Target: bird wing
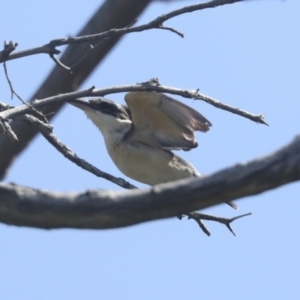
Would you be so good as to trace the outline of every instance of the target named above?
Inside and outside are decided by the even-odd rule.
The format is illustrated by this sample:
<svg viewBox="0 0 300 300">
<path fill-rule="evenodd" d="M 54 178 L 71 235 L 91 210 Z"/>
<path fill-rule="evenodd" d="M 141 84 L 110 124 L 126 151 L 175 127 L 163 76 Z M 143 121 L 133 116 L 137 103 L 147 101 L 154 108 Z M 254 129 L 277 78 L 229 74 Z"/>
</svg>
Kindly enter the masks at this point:
<svg viewBox="0 0 300 300">
<path fill-rule="evenodd" d="M 170 149 L 180 149 L 189 150 L 198 146 L 195 138 L 194 131 L 199 131 L 206 132 L 212 124 L 203 116 L 198 112 L 184 104 L 166 95 L 154 92 L 130 92 L 125 95 L 125 100 L 129 108 L 136 136 L 139 137 L 143 136 L 146 137 L 149 144 L 158 144 L 162 147 Z"/>
</svg>

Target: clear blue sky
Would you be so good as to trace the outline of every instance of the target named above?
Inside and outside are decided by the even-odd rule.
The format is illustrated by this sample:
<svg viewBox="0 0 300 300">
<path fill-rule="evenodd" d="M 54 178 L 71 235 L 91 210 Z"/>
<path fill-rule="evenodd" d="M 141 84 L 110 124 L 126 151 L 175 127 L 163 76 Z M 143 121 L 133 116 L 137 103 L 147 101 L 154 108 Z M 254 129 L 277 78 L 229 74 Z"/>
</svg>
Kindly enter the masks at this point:
<svg viewBox="0 0 300 300">
<path fill-rule="evenodd" d="M 300 204 L 300 184 L 294 183 L 260 195 L 239 200 L 240 213 L 253 212 L 252 216 L 236 221 L 233 226 L 238 236 L 233 235 L 222 225 L 206 222 L 212 233 L 211 237 L 205 236 L 194 222 L 175 218 L 152 222 L 117 230 L 43 230 L 0 225 L 0 299 L 132 299 L 299 299 L 300 254 L 299 218 Z M 197 89 L 221 101 L 254 113 L 264 113 L 270 127 L 259 125 L 235 115 L 217 109 L 199 101 L 181 99 L 205 115 L 214 124 L 210 133 L 197 135 L 200 148 L 181 155 L 190 161 L 205 175 L 229 166 L 271 153 L 292 140 L 300 131 L 300 91 L 299 87 L 300 69 L 300 2 L 295 0 L 281 1 L 268 0 L 246 2 L 184 15 L 165 23 L 185 33 L 184 40 L 171 32 L 155 30 L 126 36 L 84 84 L 81 88 L 93 86 L 101 87 L 145 81 L 157 76 L 163 84 L 188 89 Z M 19 42 L 19 50 L 41 45 L 52 39 L 76 34 L 98 6 L 99 1 L 48 1 L 6 1 L 1 10 L 1 39 Z M 82 191 L 93 188 L 116 189 L 119 188 L 82 170 L 65 159 L 41 137 L 38 137 L 13 165 L 6 181 L 43 189 L 63 191 Z M 53 123 L 58 137 L 79 155 L 102 169 L 117 176 L 122 176 L 108 157 L 101 136 L 82 112 L 72 107 L 66 107 Z M 28 99 L 53 67 L 53 62 L 46 54 L 8 62 L 8 69 L 15 88 L 22 97 Z M 179 7 L 197 2 L 177 1 L 173 4 L 153 3 L 139 20 L 140 24 Z M 205 210 L 211 214 L 230 217 L 238 214 L 225 204 Z M 1 71 L 1 100 L 17 105 L 18 101 L 11 101 L 9 89 Z M 121 103 L 124 95 L 118 94 L 109 98 Z"/>
</svg>

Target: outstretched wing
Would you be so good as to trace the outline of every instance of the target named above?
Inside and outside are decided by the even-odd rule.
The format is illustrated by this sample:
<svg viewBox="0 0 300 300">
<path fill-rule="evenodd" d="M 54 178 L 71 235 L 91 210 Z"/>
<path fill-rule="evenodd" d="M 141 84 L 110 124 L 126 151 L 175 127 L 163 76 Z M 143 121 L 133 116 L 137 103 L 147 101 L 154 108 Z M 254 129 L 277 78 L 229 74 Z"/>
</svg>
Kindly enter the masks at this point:
<svg viewBox="0 0 300 300">
<path fill-rule="evenodd" d="M 206 132 L 212 124 L 203 116 L 195 110 L 176 100 L 163 94 L 152 92 L 130 92 L 125 95 L 125 100 L 129 108 L 135 132 L 136 132 L 137 136 L 146 136 L 154 142 L 155 141 L 159 143 L 161 147 L 172 149 L 181 149 L 188 150 L 198 146 L 193 132 L 198 131 Z"/>
</svg>

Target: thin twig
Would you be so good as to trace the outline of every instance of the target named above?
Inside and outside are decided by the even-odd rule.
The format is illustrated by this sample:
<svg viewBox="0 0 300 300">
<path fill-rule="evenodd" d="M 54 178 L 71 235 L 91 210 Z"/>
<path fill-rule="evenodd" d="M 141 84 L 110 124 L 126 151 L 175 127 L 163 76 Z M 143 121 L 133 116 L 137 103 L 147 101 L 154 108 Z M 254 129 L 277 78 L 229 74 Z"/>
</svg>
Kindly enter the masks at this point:
<svg viewBox="0 0 300 300">
<path fill-rule="evenodd" d="M 184 38 L 184 34 L 175 29 L 171 27 L 167 27 L 162 25 L 158 26 L 157 28 L 170 31 L 177 34 L 178 35 L 183 38 Z"/>
<path fill-rule="evenodd" d="M 7 67 L 6 66 L 6 62 L 3 62 L 3 65 L 6 78 L 10 88 L 11 94 L 11 99 L 13 99 L 14 91 L 12 84 L 8 75 Z M 23 100 L 20 101 L 24 104 L 25 104 Z"/>
<path fill-rule="evenodd" d="M 14 95 L 25 105 L 29 108 L 31 109 L 46 122 L 47 122 L 45 115 L 36 109 L 29 103 L 23 100 L 14 89 L 11 81 L 9 77 L 7 68 L 6 63 L 4 60 L 3 64 L 5 75 L 10 88 L 11 94 L 11 99 L 13 99 L 13 95 Z"/>
<path fill-rule="evenodd" d="M 200 93 L 196 92 L 193 99 L 197 100 L 201 100 L 206 102 L 216 107 L 221 109 L 246 118 L 251 120 L 257 123 L 263 124 L 269 126 L 268 123 L 265 122 L 263 114 L 254 115 L 248 112 L 221 102 L 220 101 L 213 98 L 207 96 L 203 94 L 198 94 Z"/>
<path fill-rule="evenodd" d="M 71 69 L 71 68 L 63 64 L 59 59 L 55 57 L 53 53 L 51 53 L 50 56 L 57 65 L 68 71 L 72 70 Z"/>
<path fill-rule="evenodd" d="M 191 212 L 184 214 L 188 216 L 188 219 L 192 219 L 197 222 L 202 230 L 209 236 L 211 235 L 208 229 L 204 225 L 201 220 L 205 220 L 218 222 L 225 225 L 232 233 L 235 237 L 236 235 L 235 233 L 229 224 L 240 218 L 251 215 L 253 213 L 249 213 L 241 215 L 231 218 L 227 218 L 219 217 L 211 215 L 204 214 L 196 212 Z"/>
</svg>

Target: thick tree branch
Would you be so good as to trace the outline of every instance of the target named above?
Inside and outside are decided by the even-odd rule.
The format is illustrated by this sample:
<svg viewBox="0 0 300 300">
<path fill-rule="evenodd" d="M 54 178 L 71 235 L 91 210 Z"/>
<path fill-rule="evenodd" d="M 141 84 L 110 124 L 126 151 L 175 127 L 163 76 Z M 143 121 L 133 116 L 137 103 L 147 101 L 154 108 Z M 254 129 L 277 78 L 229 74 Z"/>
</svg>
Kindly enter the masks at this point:
<svg viewBox="0 0 300 300">
<path fill-rule="evenodd" d="M 68 193 L 48 192 L 10 184 L 0 183 L 0 222 L 22 226 L 29 226 L 41 228 L 113 228 L 132 225 L 142 222 L 185 214 L 190 211 L 201 209 L 228 201 L 260 193 L 300 179 L 300 135 L 293 142 L 271 155 L 226 169 L 206 177 L 179 181 L 155 186 L 149 189 L 120 192 L 112 191 L 89 191 L 82 193 Z"/>
</svg>

